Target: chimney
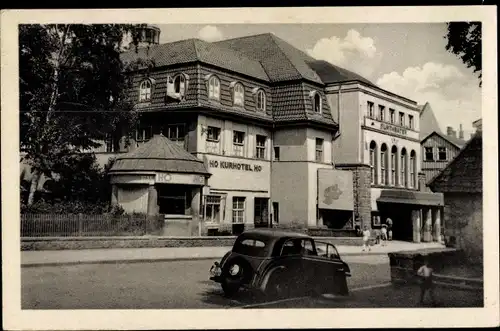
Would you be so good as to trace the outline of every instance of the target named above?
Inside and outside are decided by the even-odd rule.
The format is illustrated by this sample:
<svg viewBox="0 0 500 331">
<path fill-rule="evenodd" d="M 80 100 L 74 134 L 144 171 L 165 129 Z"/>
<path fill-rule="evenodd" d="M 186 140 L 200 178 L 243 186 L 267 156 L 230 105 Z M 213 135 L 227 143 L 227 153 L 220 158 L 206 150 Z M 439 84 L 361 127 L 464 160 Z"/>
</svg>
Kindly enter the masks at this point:
<svg viewBox="0 0 500 331">
<path fill-rule="evenodd" d="M 447 126 L 447 134 L 448 136 L 452 136 L 453 134 L 453 128 L 451 126 Z"/>
<path fill-rule="evenodd" d="M 462 124 L 460 124 L 460 126 L 458 138 L 463 140 L 464 138 L 464 132 L 462 126 Z"/>
</svg>

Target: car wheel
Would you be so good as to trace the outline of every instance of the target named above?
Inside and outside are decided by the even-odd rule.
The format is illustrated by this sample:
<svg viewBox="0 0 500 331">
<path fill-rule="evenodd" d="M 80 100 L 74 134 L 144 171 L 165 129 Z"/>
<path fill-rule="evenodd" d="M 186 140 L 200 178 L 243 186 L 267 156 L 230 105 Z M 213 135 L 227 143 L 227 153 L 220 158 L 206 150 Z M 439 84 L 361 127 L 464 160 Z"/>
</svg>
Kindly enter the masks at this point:
<svg viewBox="0 0 500 331">
<path fill-rule="evenodd" d="M 225 296 L 230 297 L 234 296 L 238 291 L 240 286 L 238 284 L 230 283 L 229 283 L 224 280 L 221 283 L 222 288 L 224 292 Z"/>
<path fill-rule="evenodd" d="M 340 274 L 340 273 L 336 275 L 334 281 L 334 285 L 335 293 L 339 295 L 344 295 L 342 296 L 348 295 L 349 292 L 348 291 L 347 282 L 345 274 Z"/>
<path fill-rule="evenodd" d="M 221 283 L 224 292 L 226 296 L 231 296 L 237 293 L 241 286 L 249 281 L 251 277 L 252 271 L 250 265 L 245 261 L 241 259 L 234 259 L 236 260 L 226 262 L 223 268 L 221 275 L 222 280 Z"/>
<path fill-rule="evenodd" d="M 280 272 L 274 272 L 270 277 L 270 278 L 266 287 L 266 294 L 268 297 L 275 298 L 281 298 L 287 296 L 289 288 L 284 273 Z"/>
</svg>

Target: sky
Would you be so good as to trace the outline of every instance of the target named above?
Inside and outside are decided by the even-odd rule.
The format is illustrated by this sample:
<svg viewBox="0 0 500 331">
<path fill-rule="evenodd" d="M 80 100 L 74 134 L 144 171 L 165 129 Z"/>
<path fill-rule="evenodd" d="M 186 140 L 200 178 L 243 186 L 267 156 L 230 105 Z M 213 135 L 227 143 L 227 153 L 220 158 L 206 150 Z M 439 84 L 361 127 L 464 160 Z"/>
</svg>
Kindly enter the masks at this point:
<svg viewBox="0 0 500 331">
<path fill-rule="evenodd" d="M 461 123 L 467 139 L 473 131 L 472 122 L 481 117 L 481 92 L 477 75 L 464 65 L 459 58 L 445 50 L 446 41 L 444 37 L 447 28 L 444 23 L 396 23 L 378 24 L 219 24 L 207 25 L 185 24 L 171 24 L 157 25 L 161 29 L 160 44 L 190 38 L 197 38 L 208 41 L 214 41 L 264 33 L 272 33 L 315 58 L 325 60 L 344 68 L 356 72 L 381 87 L 422 104 L 429 102 L 435 114 L 442 131 L 446 132 L 446 126 L 452 126 L 457 132 Z"/>
</svg>

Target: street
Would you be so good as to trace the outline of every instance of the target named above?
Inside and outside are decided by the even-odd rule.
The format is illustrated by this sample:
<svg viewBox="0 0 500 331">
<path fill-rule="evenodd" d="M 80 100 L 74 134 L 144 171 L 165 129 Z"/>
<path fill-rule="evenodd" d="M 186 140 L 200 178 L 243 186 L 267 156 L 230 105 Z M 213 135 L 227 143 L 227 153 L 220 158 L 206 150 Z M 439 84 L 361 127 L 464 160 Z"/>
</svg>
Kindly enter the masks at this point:
<svg viewBox="0 0 500 331">
<path fill-rule="evenodd" d="M 197 260 L 143 263 L 89 264 L 22 268 L 22 309 L 175 309 L 198 308 L 275 308 L 382 307 L 416 307 L 419 293 L 417 288 L 411 287 L 401 288 L 386 286 L 390 279 L 388 256 L 380 255 L 346 256 L 345 259 L 351 267 L 352 277 L 347 279 L 351 293 L 349 297 L 305 298 L 296 298 L 267 302 L 254 298 L 247 292 L 241 292 L 231 299 L 224 297 L 220 285 L 209 280 L 208 271 L 214 260 Z M 473 307 L 482 306 L 482 296 L 455 290 L 437 289 L 438 306 Z"/>
</svg>

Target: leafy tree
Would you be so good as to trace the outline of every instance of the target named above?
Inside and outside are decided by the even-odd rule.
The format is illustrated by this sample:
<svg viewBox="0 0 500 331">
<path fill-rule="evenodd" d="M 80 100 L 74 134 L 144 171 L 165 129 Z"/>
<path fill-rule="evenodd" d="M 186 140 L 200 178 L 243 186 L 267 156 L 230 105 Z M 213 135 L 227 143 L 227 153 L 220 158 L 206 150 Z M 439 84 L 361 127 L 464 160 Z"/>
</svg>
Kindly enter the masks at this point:
<svg viewBox="0 0 500 331">
<path fill-rule="evenodd" d="M 445 37 L 447 39 L 446 50 L 460 58 L 467 67 L 473 69 L 474 73 L 478 73 L 479 83 L 480 87 L 482 84 L 482 28 L 481 22 L 451 22 L 447 24 L 447 33 Z"/>
<path fill-rule="evenodd" d="M 54 169 L 59 168 L 68 160 L 68 155 L 100 146 L 94 139 L 103 139 L 108 134 L 112 134 L 120 128 L 126 128 L 135 123 L 136 115 L 125 93 L 128 82 L 120 54 L 124 49 L 124 35 L 132 36 L 132 45 L 138 46 L 137 25 L 103 24 L 98 25 L 68 24 L 55 24 L 51 25 L 19 25 L 20 111 L 20 146 L 24 161 L 31 167 L 33 174 L 29 190 L 28 205 L 33 204 L 35 191 L 42 174 L 50 177 Z"/>
</svg>

